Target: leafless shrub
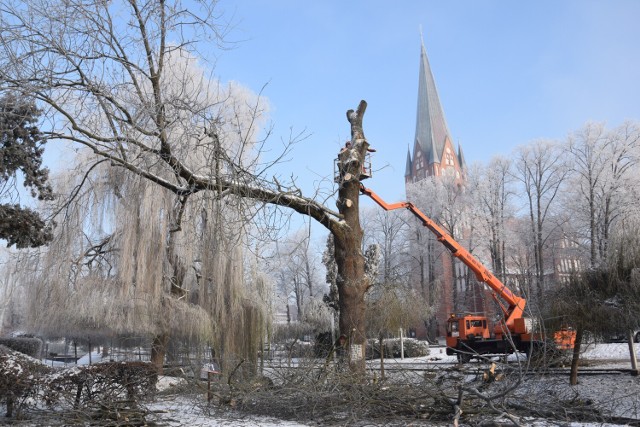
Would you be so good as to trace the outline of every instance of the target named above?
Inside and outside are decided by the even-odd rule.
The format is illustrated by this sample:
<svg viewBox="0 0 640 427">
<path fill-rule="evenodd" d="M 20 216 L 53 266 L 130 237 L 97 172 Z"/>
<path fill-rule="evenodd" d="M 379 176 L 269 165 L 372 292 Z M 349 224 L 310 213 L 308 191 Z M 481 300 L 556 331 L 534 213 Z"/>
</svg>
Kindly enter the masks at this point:
<svg viewBox="0 0 640 427">
<path fill-rule="evenodd" d="M 423 357 L 429 355 L 429 346 L 427 342 L 405 337 L 401 345 L 400 339 L 395 338 L 393 339 L 387 339 L 383 341 L 384 349 L 384 357 L 400 357 L 404 351 L 404 357 Z M 377 339 L 369 339 L 367 342 L 367 355 L 373 358 L 380 358 L 380 341 Z M 403 347 L 403 351 L 401 350 L 401 346 Z"/>
<path fill-rule="evenodd" d="M 82 367 L 76 367 L 58 372 L 44 379 L 44 383 L 49 391 L 45 399 L 49 405 L 58 404 L 75 407 L 95 405 L 96 403 L 103 407 L 108 402 L 126 400 L 131 406 L 135 406 L 138 401 L 153 395 L 158 376 L 156 368 L 152 364 L 144 362 L 111 362 Z"/>
<path fill-rule="evenodd" d="M 17 417 L 21 415 L 22 410 L 26 407 L 29 400 L 37 394 L 38 386 L 38 377 L 50 369 L 37 360 L 2 345 L 0 345 L 0 402 L 4 400 L 6 403 L 6 417 L 13 417 L 15 409 Z"/>
<path fill-rule="evenodd" d="M 294 323 L 278 324 L 274 325 L 272 340 L 277 343 L 295 339 L 299 340 L 304 339 L 305 336 L 311 336 L 314 334 L 314 330 L 313 326 L 305 322 L 292 322 Z"/>
<path fill-rule="evenodd" d="M 32 337 L 16 337 L 14 338 L 0 338 L 0 344 L 19 352 L 27 355 L 31 357 L 36 358 L 40 357 L 43 343 L 41 339 Z"/>
</svg>

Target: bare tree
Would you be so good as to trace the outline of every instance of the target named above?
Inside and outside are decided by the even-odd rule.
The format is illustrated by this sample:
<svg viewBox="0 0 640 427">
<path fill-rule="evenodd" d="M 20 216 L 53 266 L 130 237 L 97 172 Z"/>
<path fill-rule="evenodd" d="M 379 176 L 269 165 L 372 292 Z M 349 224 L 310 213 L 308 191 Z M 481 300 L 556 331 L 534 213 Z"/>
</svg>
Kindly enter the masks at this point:
<svg viewBox="0 0 640 427">
<path fill-rule="evenodd" d="M 606 259 L 608 255 L 609 241 L 614 225 L 633 215 L 635 211 L 631 206 L 636 206 L 639 200 L 638 195 L 640 191 L 640 180 L 638 180 L 638 168 L 640 164 L 640 128 L 637 123 L 627 122 L 609 132 L 608 139 L 605 149 L 607 172 L 598 189 L 600 197 L 600 225 L 598 250 L 601 258 Z"/>
<path fill-rule="evenodd" d="M 550 141 L 538 140 L 528 145 L 520 147 L 516 150 L 514 176 L 525 196 L 525 205 L 528 212 L 530 232 L 533 248 L 537 294 L 538 300 L 541 301 L 544 288 L 545 265 L 544 260 L 544 247 L 552 228 L 550 222 L 554 207 L 562 185 L 569 173 L 569 168 L 565 163 L 558 144 Z"/>
<path fill-rule="evenodd" d="M 503 282 L 506 277 L 506 266 L 507 258 L 506 253 L 507 237 L 506 220 L 514 215 L 512 200 L 514 196 L 512 185 L 513 179 L 511 168 L 513 163 L 508 159 L 501 157 L 493 157 L 486 166 L 469 174 L 470 179 L 469 190 L 475 201 L 478 212 L 478 216 L 486 226 L 487 234 L 486 240 L 491 260 L 492 270 Z"/>
<path fill-rule="evenodd" d="M 224 32 L 208 2 L 194 3 L 192 8 L 185 8 L 180 3 L 156 0 L 91 3 L 71 1 L 59 2 L 2 0 L 2 50 L 0 54 L 0 77 L 4 88 L 32 95 L 42 107 L 50 128 L 45 137 L 83 145 L 118 170 L 133 173 L 173 193 L 177 209 L 176 228 L 180 223 L 180 207 L 186 205 L 198 193 L 210 193 L 212 200 L 219 201 L 232 195 L 251 202 L 247 209 L 266 204 L 282 206 L 311 217 L 327 228 L 334 236 L 340 298 L 340 328 L 350 339 L 352 367 L 364 369 L 364 295 L 371 284 L 364 274 L 364 262 L 361 251 L 362 233 L 358 212 L 359 180 L 368 144 L 361 126 L 366 107 L 365 101 L 346 114 L 351 127 L 351 148 L 341 155 L 339 201 L 339 213 L 310 198 L 302 196 L 297 188 L 267 177 L 268 170 L 278 159 L 261 164 L 255 154 L 265 140 L 257 137 L 257 119 L 264 110 L 259 101 L 238 112 L 242 105 L 224 99 L 226 89 L 197 76 L 198 41 L 220 42 Z"/>
<path fill-rule="evenodd" d="M 381 379 L 385 379 L 384 364 L 384 358 L 391 355 L 386 355 L 384 341 L 386 337 L 396 335 L 401 328 L 407 330 L 428 318 L 431 313 L 428 307 L 422 302 L 415 289 L 397 282 L 384 282 L 378 284 L 367 297 L 368 308 L 367 313 L 367 327 L 370 336 L 377 337 L 378 341 L 378 348 L 380 353 Z"/>
<path fill-rule="evenodd" d="M 298 320 L 302 319 L 304 306 L 312 299 L 321 297 L 321 290 L 317 278 L 318 263 L 317 256 L 312 250 L 309 230 L 301 229 L 280 241 L 276 241 L 274 253 L 269 256 L 270 260 L 272 272 L 277 279 L 279 291 L 283 293 L 286 301 L 290 298 L 295 299 Z"/>
<path fill-rule="evenodd" d="M 363 217 L 363 221 L 365 232 L 365 247 L 374 244 L 381 248 L 382 265 L 380 271 L 380 276 L 378 279 L 381 283 L 398 282 L 407 282 L 408 279 L 407 274 L 409 267 L 406 262 L 408 257 L 409 245 L 408 235 L 411 228 L 410 224 L 414 219 L 401 214 L 405 212 L 391 212 L 382 210 L 378 207 L 373 207 L 364 211 Z"/>
<path fill-rule="evenodd" d="M 607 143 L 606 131 L 603 124 L 588 123 L 580 130 L 569 136 L 567 146 L 573 173 L 570 195 L 572 202 L 577 192 L 578 206 L 573 211 L 577 219 L 586 214 L 586 226 L 589 245 L 589 258 L 591 267 L 595 267 L 598 263 L 598 230 L 597 219 L 599 207 L 597 190 L 603 186 L 602 182 L 607 172 L 607 164 L 605 147 Z"/>
</svg>

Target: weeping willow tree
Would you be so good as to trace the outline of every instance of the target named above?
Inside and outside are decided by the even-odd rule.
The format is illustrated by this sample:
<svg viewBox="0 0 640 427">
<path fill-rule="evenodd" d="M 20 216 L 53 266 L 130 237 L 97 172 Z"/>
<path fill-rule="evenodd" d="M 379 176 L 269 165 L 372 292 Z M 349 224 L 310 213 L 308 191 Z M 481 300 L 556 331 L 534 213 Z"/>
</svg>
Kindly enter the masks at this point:
<svg viewBox="0 0 640 427">
<path fill-rule="evenodd" d="M 123 176 L 125 171 L 148 181 L 150 194 L 167 191 L 173 195 L 173 203 L 158 214 L 161 219 L 180 228 L 189 212 L 201 219 L 194 224 L 219 221 L 210 207 L 216 204 L 244 204 L 238 212 L 254 214 L 284 207 L 310 217 L 327 228 L 334 236 L 338 291 L 340 295 L 340 330 L 349 338 L 351 367 L 364 373 L 365 311 L 364 295 L 372 284 L 365 273 L 361 246 L 363 234 L 359 219 L 360 178 L 368 145 L 362 125 L 366 104 L 363 100 L 356 110 L 346 112 L 351 131 L 351 147 L 341 154 L 337 212 L 314 199 L 303 195 L 293 182 L 274 178 L 269 168 L 287 156 L 290 147 L 300 136 L 292 135 L 277 155 L 261 149 L 271 131 L 258 132 L 265 108 L 259 97 L 238 97 L 228 91 L 229 86 L 205 77 L 209 69 L 204 60 L 213 47 L 222 45 L 229 26 L 214 9 L 215 1 L 195 1 L 184 4 L 179 0 L 121 0 L 96 2 L 75 0 L 0 0 L 2 39 L 0 50 L 0 90 L 31 95 L 41 109 L 46 123 L 45 139 L 81 144 Z M 200 264 L 203 271 L 210 268 L 230 281 L 238 272 L 229 266 L 229 258 L 222 257 L 210 265 Z M 197 294 L 203 305 L 224 311 L 215 303 L 217 297 L 225 299 L 226 307 L 233 307 L 234 296 L 221 290 L 223 295 Z M 161 234 L 158 226 L 155 243 L 178 253 L 178 238 Z M 138 287 L 132 278 L 140 276 L 146 267 L 139 259 L 129 269 L 124 286 Z M 179 276 L 175 275 L 174 299 L 186 298 Z M 173 264 L 174 272 L 188 271 L 192 266 Z M 146 228 L 145 211 L 140 211 L 140 229 Z M 219 237 L 231 224 L 214 227 Z M 160 333 L 157 343 L 160 349 L 164 340 Z M 130 255 L 143 256 L 132 248 Z M 192 203 L 203 209 L 191 208 Z"/>
<path fill-rule="evenodd" d="M 264 281 L 257 272 L 245 278 L 243 265 L 245 237 L 242 232 L 244 219 L 238 205 L 232 204 L 230 198 L 225 205 L 204 196 L 176 210 L 174 195 L 135 175 L 116 174 L 114 169 L 98 161 L 89 173 L 78 177 L 80 181 L 91 181 L 91 185 L 80 186 L 68 174 L 63 181 L 76 187 L 67 189 L 68 194 L 80 190 L 59 215 L 61 220 L 54 241 L 47 249 L 22 255 L 18 280 L 28 291 L 28 317 L 31 329 L 50 336 L 125 335 L 153 337 L 152 360 L 161 368 L 169 338 L 209 343 L 221 364 L 238 359 L 255 360 L 259 343 L 267 322 Z M 178 214 L 183 218 L 179 227 L 176 222 Z"/>
<path fill-rule="evenodd" d="M 22 282 L 30 291 L 28 313 L 32 328 L 51 335 L 63 330 L 68 333 L 143 334 L 153 337 L 151 360 L 161 368 L 170 337 L 210 342 L 215 356 L 223 367 L 231 360 L 255 360 L 268 320 L 264 280 L 257 271 L 247 277 L 243 266 L 249 221 L 256 211 L 256 205 L 225 191 L 176 192 L 156 184 L 176 178 L 175 172 L 156 160 L 157 153 L 135 152 L 136 167 L 144 168 L 144 174 L 126 173 L 101 153 L 82 152 L 74 169 L 56 181 L 60 195 L 71 195 L 57 211 L 54 220 L 59 223 L 54 244 L 36 256 L 29 254 L 31 268 L 23 268 Z M 173 140 L 172 150 L 204 175 L 238 174 L 233 168 L 255 169 L 254 134 L 266 106 L 256 95 L 234 83 L 223 85 L 205 80 L 195 60 L 181 49 L 167 55 L 167 64 L 171 69 L 162 80 L 165 98 L 174 100 L 167 112 L 172 121 L 163 128 L 164 137 Z M 76 109 L 75 114 L 96 129 L 108 129 L 114 121 L 85 109 Z M 213 129 L 205 135 L 189 126 L 193 112 L 208 107 L 200 119 Z M 145 110 L 140 100 L 123 93 L 123 102 Z M 192 103 L 185 113 L 184 98 Z M 141 130 L 136 137 L 147 138 Z"/>
</svg>

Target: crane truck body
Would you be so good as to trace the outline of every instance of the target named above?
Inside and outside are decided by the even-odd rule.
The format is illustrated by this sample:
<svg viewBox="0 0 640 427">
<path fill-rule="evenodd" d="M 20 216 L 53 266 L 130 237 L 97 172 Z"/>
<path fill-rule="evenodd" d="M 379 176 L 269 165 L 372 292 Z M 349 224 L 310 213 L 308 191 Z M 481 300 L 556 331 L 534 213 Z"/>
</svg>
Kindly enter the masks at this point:
<svg viewBox="0 0 640 427">
<path fill-rule="evenodd" d="M 407 209 L 420 220 L 452 254 L 473 271 L 479 281 L 484 283 L 493 291 L 492 295 L 502 311 L 502 317 L 491 330 L 487 316 L 471 314 L 451 314 L 446 324 L 446 350 L 448 355 L 457 355 L 459 361 L 465 362 L 478 355 L 489 354 L 505 354 L 521 351 L 528 354 L 545 346 L 547 341 L 541 332 L 534 332 L 533 320 L 523 316 L 526 303 L 525 299 L 516 295 L 509 289 L 475 257 L 450 236 L 447 232 L 410 202 L 387 203 L 374 192 L 361 184 L 360 190 L 385 210 Z M 573 348 L 575 333 L 569 329 L 564 329 L 555 333 L 553 339 L 557 347 L 563 349 Z"/>
</svg>

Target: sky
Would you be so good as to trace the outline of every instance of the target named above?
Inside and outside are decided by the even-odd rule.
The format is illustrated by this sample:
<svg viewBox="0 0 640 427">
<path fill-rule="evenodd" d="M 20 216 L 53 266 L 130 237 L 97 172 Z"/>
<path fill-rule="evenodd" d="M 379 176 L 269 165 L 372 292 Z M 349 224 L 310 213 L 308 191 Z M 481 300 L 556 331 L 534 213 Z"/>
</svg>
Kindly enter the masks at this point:
<svg viewBox="0 0 640 427">
<path fill-rule="evenodd" d="M 215 52 L 215 73 L 222 81 L 235 80 L 258 92 L 266 83 L 263 93 L 270 101 L 275 143 L 305 129 L 309 135 L 279 169 L 284 176 L 294 175 L 305 194 L 310 194 L 317 183 L 333 174 L 333 158 L 351 134 L 345 111 L 356 108 L 361 98 L 369 102 L 364 121 L 365 136 L 376 151 L 374 161 L 375 176 L 365 183 L 390 202 L 404 199 L 404 173 L 408 148 L 414 145 L 420 46 L 423 39 L 453 141 L 461 144 L 467 163 L 486 162 L 496 155 L 508 156 L 515 147 L 539 139 L 562 139 L 589 121 L 602 121 L 612 128 L 629 119 L 640 120 L 640 1 L 633 0 L 441 1 L 384 1 L 220 0 L 217 10 L 234 24 L 226 39 L 235 42 L 232 49 Z"/>
</svg>

